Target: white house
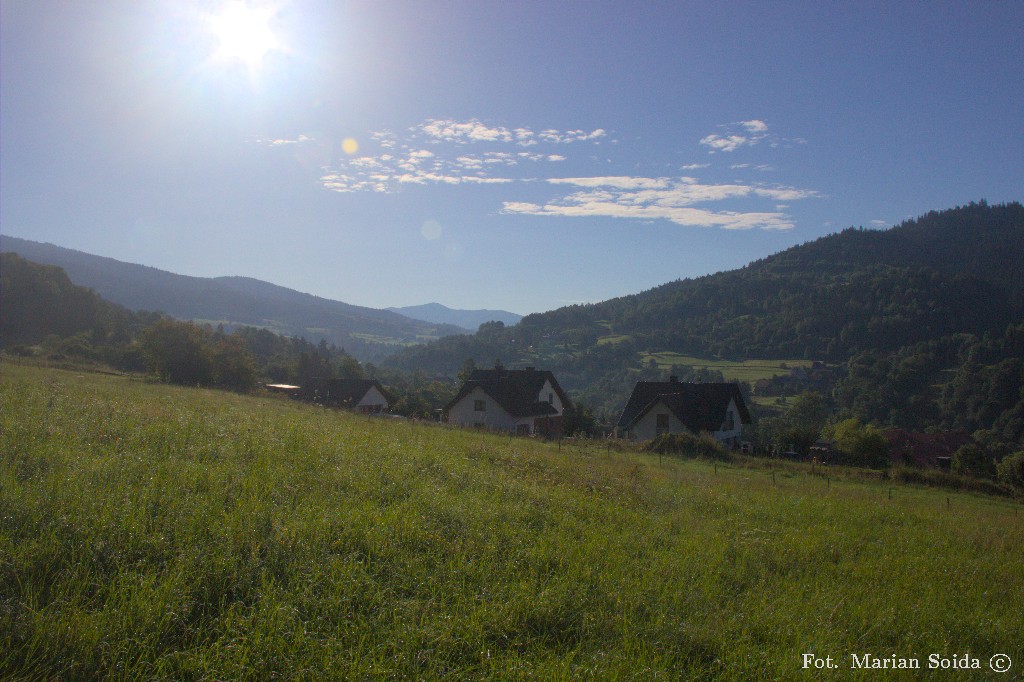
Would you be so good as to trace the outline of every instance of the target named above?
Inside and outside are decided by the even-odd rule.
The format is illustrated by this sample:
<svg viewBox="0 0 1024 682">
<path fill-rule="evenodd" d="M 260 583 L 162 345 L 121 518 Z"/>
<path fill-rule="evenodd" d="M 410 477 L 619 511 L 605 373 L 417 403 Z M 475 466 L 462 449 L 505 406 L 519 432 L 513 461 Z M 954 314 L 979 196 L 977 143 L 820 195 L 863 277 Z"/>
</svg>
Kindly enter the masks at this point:
<svg viewBox="0 0 1024 682">
<path fill-rule="evenodd" d="M 553 437 L 561 434 L 563 413 L 570 401 L 550 371 L 540 371 L 531 367 L 521 370 L 509 370 L 499 367 L 489 370 L 474 370 L 457 395 L 445 408 L 448 422 L 453 424 L 511 431 L 520 435 L 541 435 Z"/>
<path fill-rule="evenodd" d="M 727 445 L 738 445 L 743 424 L 751 423 L 750 415 L 737 385 L 729 383 L 684 383 L 672 376 L 668 382 L 637 382 L 617 425 L 620 435 L 640 440 L 649 440 L 666 433 L 709 433 L 717 440 Z"/>
</svg>

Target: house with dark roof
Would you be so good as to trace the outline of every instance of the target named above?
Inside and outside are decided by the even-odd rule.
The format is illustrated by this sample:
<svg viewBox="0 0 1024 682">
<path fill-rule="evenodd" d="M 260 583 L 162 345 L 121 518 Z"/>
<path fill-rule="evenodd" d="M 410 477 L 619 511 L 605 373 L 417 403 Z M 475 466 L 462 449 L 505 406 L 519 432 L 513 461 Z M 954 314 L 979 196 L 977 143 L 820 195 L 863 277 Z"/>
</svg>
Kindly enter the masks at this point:
<svg viewBox="0 0 1024 682">
<path fill-rule="evenodd" d="M 884 433 L 889 445 L 891 459 L 894 463 L 920 467 L 930 467 L 949 468 L 953 457 L 958 449 L 971 442 L 971 436 L 965 431 L 945 431 L 932 433 L 914 432 L 892 428 Z"/>
<path fill-rule="evenodd" d="M 563 411 L 571 403 L 551 372 L 528 367 L 521 370 L 511 370 L 498 366 L 493 369 L 473 371 L 454 398 L 444 409 L 449 423 L 460 425 L 511 431 L 519 435 L 540 435 L 555 438 L 561 434 Z"/>
<path fill-rule="evenodd" d="M 309 382 L 302 386 L 298 394 L 301 399 L 311 401 L 321 405 L 353 410 L 367 414 L 379 414 L 389 411 L 390 401 L 382 386 L 375 380 L 367 379 L 318 379 Z"/>
<path fill-rule="evenodd" d="M 718 441 L 728 445 L 739 445 L 742 426 L 752 421 L 737 383 L 685 383 L 672 376 L 668 382 L 641 381 L 636 384 L 617 425 L 618 435 L 639 440 L 649 440 L 666 433 L 709 433 Z"/>
</svg>

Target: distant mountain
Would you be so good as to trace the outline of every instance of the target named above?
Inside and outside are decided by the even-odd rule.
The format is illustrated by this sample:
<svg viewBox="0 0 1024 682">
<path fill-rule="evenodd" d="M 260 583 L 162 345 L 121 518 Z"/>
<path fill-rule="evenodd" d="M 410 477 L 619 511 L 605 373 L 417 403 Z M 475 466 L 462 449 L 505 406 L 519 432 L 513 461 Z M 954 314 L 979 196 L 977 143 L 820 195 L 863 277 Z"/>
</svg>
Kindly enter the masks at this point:
<svg viewBox="0 0 1024 682">
<path fill-rule="evenodd" d="M 178 318 L 223 324 L 227 327 L 248 326 L 262 327 L 279 334 L 303 337 L 315 343 L 322 339 L 345 349 L 360 359 L 378 359 L 400 347 L 440 338 L 446 335 L 466 333 L 464 329 L 453 325 L 417 321 L 389 311 L 356 306 L 303 293 L 251 278 L 237 277 L 206 278 L 185 276 L 52 245 L 0 235 L 0 251 L 17 253 L 28 261 L 61 267 L 74 284 L 90 288 L 105 299 L 133 310 L 161 311 Z"/>
<path fill-rule="evenodd" d="M 494 321 L 499 321 L 507 325 L 515 325 L 521 320 L 523 316 L 510 312 L 501 310 L 470 310 L 452 309 L 438 303 L 429 303 L 423 305 L 387 308 L 387 310 L 403 315 L 412 319 L 442 324 L 448 324 L 455 325 L 470 331 L 476 331 L 482 323 Z"/>
<path fill-rule="evenodd" d="M 778 253 L 737 270 L 668 283 L 645 292 L 588 305 L 577 305 L 526 316 L 515 328 L 484 328 L 475 335 L 449 338 L 405 350 L 386 361 L 394 366 L 455 375 L 468 357 L 483 365 L 499 359 L 508 366 L 530 365 L 555 371 L 563 386 L 598 403 L 634 380 L 644 353 L 665 352 L 709 358 L 750 359 L 802 358 L 841 363 L 864 351 L 891 352 L 906 346 L 956 334 L 1002 335 L 1008 324 L 1024 320 L 1024 208 L 1019 202 L 991 206 L 983 202 L 944 211 L 935 211 L 887 230 L 849 229 Z"/>
</svg>

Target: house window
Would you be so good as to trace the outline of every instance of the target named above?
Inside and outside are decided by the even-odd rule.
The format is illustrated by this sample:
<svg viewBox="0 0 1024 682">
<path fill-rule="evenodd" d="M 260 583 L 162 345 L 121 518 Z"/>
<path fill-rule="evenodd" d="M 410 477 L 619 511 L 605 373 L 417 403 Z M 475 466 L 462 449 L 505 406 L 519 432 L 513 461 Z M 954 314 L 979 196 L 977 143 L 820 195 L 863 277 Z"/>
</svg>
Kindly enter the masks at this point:
<svg viewBox="0 0 1024 682">
<path fill-rule="evenodd" d="M 656 414 L 656 435 L 661 435 L 669 432 L 669 414 Z"/>
<path fill-rule="evenodd" d="M 553 393 L 549 393 L 548 398 L 548 403 L 553 405 L 553 400 L 554 396 Z"/>
<path fill-rule="evenodd" d="M 734 430 L 735 426 L 734 415 L 732 410 L 728 410 L 726 414 L 725 421 L 722 427 L 722 431 L 730 431 Z"/>
<path fill-rule="evenodd" d="M 478 412 L 482 412 L 486 411 L 486 404 L 484 400 L 474 400 L 474 411 Z"/>
</svg>

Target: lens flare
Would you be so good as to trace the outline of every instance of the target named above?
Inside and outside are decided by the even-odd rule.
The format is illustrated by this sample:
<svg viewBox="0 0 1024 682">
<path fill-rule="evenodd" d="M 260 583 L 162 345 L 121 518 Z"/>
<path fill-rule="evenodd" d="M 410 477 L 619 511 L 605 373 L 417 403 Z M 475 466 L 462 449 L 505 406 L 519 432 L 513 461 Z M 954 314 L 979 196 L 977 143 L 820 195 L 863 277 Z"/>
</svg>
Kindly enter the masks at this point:
<svg viewBox="0 0 1024 682">
<path fill-rule="evenodd" d="M 442 233 L 442 226 L 437 220 L 426 220 L 421 227 L 421 233 L 424 239 L 432 241 L 439 239 Z"/>
</svg>

